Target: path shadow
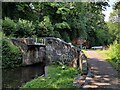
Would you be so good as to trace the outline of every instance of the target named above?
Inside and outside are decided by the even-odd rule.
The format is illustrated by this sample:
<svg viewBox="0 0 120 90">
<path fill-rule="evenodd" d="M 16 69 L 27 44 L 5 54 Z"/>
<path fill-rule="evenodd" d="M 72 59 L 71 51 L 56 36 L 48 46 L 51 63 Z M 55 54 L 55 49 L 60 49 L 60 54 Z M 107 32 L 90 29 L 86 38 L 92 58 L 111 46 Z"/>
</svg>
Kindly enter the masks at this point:
<svg viewBox="0 0 120 90">
<path fill-rule="evenodd" d="M 90 85 L 96 86 L 96 88 L 101 88 L 107 90 L 105 89 L 114 90 L 119 90 L 120 88 L 120 83 L 119 85 L 120 81 L 120 78 L 118 72 L 111 66 L 112 65 L 107 62 L 108 61 L 98 59 L 96 58 L 88 58 L 88 64 L 90 65 L 91 69 L 92 73 L 93 71 L 94 76 L 93 81 L 92 79 Z"/>
</svg>

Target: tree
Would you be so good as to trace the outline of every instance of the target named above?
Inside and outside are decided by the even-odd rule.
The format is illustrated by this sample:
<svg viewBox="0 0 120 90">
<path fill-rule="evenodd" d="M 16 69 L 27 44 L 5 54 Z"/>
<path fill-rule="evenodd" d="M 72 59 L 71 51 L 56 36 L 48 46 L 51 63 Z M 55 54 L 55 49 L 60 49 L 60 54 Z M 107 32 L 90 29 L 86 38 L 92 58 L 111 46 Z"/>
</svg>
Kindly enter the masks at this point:
<svg viewBox="0 0 120 90">
<path fill-rule="evenodd" d="M 118 1 L 118 3 L 117 1 L 113 7 L 113 9 L 114 9 L 112 13 L 111 12 L 109 19 L 110 17 L 110 20 L 107 24 L 109 29 L 109 33 L 110 33 L 112 37 L 112 41 L 116 40 L 120 42 L 120 20 L 119 19 L 120 17 L 119 12 L 120 14 L 120 9 L 119 4 L 120 6 L 120 1 Z"/>
<path fill-rule="evenodd" d="M 54 34 L 53 29 L 54 29 L 51 23 L 49 16 L 44 16 L 44 20 L 38 24 L 39 28 L 39 32 L 37 32 L 38 34 L 38 36 L 53 36 Z"/>
<path fill-rule="evenodd" d="M 9 3 L 3 3 L 3 18 L 4 20 L 6 16 L 7 17 L 14 21 L 16 28 L 17 32 L 12 36 L 19 37 L 32 37 L 33 35 L 37 37 L 46 36 L 53 36 L 58 37 L 65 40 L 66 41 L 71 41 L 75 38 L 83 38 L 91 42 L 92 45 L 100 45 L 107 44 L 108 42 L 108 35 L 105 39 L 105 36 L 108 30 L 104 21 L 104 15 L 102 14 L 102 10 L 109 4 L 106 2 L 63 2 L 21 2 L 17 3 L 13 2 Z M 26 21 L 25 25 L 22 21 Z M 17 33 L 22 32 L 21 35 Z M 3 28 L 6 28 L 6 31 L 8 31 L 7 28 L 5 27 Z M 29 27 L 29 31 L 27 28 L 25 27 Z M 18 24 L 22 23 L 21 24 L 21 25 Z"/>
</svg>

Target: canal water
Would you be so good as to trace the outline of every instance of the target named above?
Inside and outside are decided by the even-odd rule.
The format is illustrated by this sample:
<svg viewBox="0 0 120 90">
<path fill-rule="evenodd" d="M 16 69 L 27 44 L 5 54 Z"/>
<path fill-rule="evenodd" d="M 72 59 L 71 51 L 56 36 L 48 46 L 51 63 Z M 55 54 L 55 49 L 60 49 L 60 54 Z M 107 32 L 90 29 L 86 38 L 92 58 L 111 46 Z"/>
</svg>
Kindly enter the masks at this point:
<svg viewBox="0 0 120 90">
<path fill-rule="evenodd" d="M 41 63 L 37 64 L 36 64 L 29 66 L 21 67 L 13 69 L 2 69 L 2 88 L 18 88 L 25 84 L 27 82 L 44 74 L 44 65 Z"/>
</svg>

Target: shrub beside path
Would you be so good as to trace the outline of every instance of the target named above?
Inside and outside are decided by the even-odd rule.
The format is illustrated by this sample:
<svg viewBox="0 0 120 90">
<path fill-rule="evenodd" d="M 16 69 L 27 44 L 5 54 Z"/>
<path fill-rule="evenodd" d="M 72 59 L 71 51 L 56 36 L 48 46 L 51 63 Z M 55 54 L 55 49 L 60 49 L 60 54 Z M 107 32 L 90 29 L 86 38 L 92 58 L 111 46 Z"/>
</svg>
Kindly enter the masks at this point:
<svg viewBox="0 0 120 90">
<path fill-rule="evenodd" d="M 82 87 L 85 88 L 105 88 L 105 89 L 107 88 L 111 90 L 120 90 L 120 83 L 119 85 L 120 81 L 120 77 L 119 77 L 120 75 L 107 61 L 100 56 L 100 54 L 99 54 L 94 50 L 90 50 L 86 51 L 86 53 L 88 58 L 88 62 L 91 68 L 91 70 L 93 73 L 93 78 L 89 78 L 89 77 L 85 79 L 91 80 L 89 81 L 90 82 L 86 84 Z"/>
</svg>

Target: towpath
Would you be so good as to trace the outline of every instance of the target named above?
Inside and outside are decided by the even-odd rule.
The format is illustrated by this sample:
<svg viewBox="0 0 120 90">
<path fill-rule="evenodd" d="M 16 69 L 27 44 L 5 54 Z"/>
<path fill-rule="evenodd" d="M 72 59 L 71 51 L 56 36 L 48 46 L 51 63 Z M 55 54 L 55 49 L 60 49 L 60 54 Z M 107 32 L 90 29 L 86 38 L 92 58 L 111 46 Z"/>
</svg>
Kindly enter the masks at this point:
<svg viewBox="0 0 120 90">
<path fill-rule="evenodd" d="M 88 50 L 87 52 L 86 50 L 87 57 L 88 55 L 88 62 L 91 67 L 92 73 L 93 71 L 93 76 L 95 77 L 91 78 L 85 78 L 91 81 L 90 82 L 82 87 L 87 88 L 101 88 L 113 90 L 120 90 L 120 87 L 119 82 L 120 84 L 119 74 L 106 60 L 101 57 L 99 53 L 98 53 L 94 50 Z"/>
</svg>

